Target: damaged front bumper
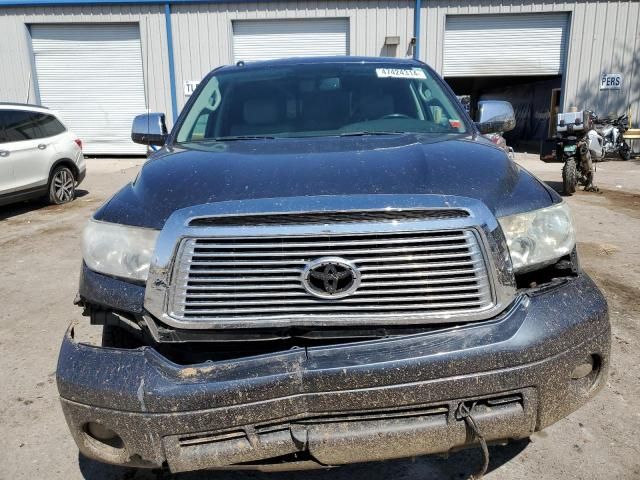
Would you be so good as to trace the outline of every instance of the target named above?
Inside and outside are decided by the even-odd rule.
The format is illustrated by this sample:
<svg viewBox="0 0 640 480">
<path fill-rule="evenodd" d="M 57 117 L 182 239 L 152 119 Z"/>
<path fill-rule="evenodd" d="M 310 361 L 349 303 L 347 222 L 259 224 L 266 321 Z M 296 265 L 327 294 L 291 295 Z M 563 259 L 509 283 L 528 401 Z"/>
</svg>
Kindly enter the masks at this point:
<svg viewBox="0 0 640 480">
<path fill-rule="evenodd" d="M 502 441 L 526 437 L 566 416 L 590 399 L 604 383 L 609 362 L 610 332 L 606 302 L 591 280 L 583 274 L 561 285 L 524 295 L 495 320 L 432 332 L 356 343 L 299 349 L 241 359 L 185 366 L 176 365 L 148 346 L 134 350 L 94 347 L 75 341 L 72 328 L 64 339 L 57 371 L 59 392 L 67 422 L 82 453 L 97 460 L 118 464 L 153 467 L 167 466 L 174 472 L 208 468 L 299 468 L 398 458 L 448 451 L 472 444 L 473 436 L 458 413 L 462 405 L 470 410 L 486 441 Z M 97 424 L 117 434 L 117 441 L 101 439 L 95 433 Z"/>
</svg>

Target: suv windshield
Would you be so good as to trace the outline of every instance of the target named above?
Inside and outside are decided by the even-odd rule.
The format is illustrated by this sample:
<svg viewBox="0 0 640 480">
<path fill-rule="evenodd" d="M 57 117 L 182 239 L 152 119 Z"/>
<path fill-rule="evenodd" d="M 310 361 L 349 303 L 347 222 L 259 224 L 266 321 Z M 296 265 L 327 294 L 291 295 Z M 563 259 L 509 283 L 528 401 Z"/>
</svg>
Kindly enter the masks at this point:
<svg viewBox="0 0 640 480">
<path fill-rule="evenodd" d="M 432 133 L 465 133 L 466 129 L 460 109 L 445 92 L 440 83 L 429 70 L 408 65 L 354 64 L 305 64 L 255 69 L 238 69 L 211 76 L 199 91 L 177 133 L 176 141 L 180 143 L 213 140 L 289 137 L 382 134 L 401 132 Z"/>
</svg>

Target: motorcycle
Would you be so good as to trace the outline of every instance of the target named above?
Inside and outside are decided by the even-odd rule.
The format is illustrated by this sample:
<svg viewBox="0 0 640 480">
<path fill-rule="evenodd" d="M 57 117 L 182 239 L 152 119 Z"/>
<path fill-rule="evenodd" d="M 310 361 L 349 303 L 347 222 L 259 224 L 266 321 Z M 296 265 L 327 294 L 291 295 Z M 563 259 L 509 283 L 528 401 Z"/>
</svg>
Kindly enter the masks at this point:
<svg viewBox="0 0 640 480">
<path fill-rule="evenodd" d="M 557 136 L 556 157 L 564 162 L 562 171 L 563 187 L 565 194 L 570 195 L 575 192 L 578 184 L 583 185 L 586 191 L 598 191 L 593 182 L 595 170 L 594 162 L 603 159 L 605 154 L 604 139 L 594 127 L 596 116 L 590 111 L 559 113 L 557 119 Z"/>
<path fill-rule="evenodd" d="M 611 155 L 618 154 L 622 160 L 630 160 L 631 156 L 631 148 L 624 138 L 624 134 L 629 128 L 629 122 L 628 115 L 624 114 L 615 119 L 595 119 L 598 126 L 599 134 L 603 137 L 605 154 Z"/>
</svg>

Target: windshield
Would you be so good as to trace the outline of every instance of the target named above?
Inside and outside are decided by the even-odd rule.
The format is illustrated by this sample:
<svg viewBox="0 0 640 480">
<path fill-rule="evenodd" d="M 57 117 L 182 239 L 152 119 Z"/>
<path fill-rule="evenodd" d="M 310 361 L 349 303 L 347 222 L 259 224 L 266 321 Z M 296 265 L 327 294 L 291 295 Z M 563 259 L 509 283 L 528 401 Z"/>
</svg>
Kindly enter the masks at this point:
<svg viewBox="0 0 640 480">
<path fill-rule="evenodd" d="M 306 64 L 258 69 L 234 70 L 209 77 L 191 106 L 177 133 L 177 143 L 239 139 L 318 136 L 385 134 L 401 132 L 430 133 L 465 133 L 466 129 L 460 109 L 450 98 L 429 70 L 405 65 L 390 67 L 379 64 Z"/>
</svg>

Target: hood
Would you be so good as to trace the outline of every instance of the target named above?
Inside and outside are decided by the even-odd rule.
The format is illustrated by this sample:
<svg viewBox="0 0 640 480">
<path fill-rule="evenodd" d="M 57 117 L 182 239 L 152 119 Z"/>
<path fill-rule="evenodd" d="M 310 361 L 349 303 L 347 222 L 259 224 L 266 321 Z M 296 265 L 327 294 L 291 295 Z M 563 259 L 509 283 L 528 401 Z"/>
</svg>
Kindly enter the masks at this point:
<svg viewBox="0 0 640 480">
<path fill-rule="evenodd" d="M 96 219 L 112 222 L 160 229 L 174 211 L 196 205 L 216 202 L 268 198 L 333 195 L 428 194 L 463 196 L 481 200 L 497 217 L 544 207 L 559 201 L 558 197 L 533 176 L 510 160 L 504 152 L 482 139 L 461 136 L 400 134 L 385 136 L 339 137 L 230 141 L 193 145 L 189 148 L 171 147 L 147 162 L 134 182 L 126 186 L 95 214 Z"/>
</svg>

